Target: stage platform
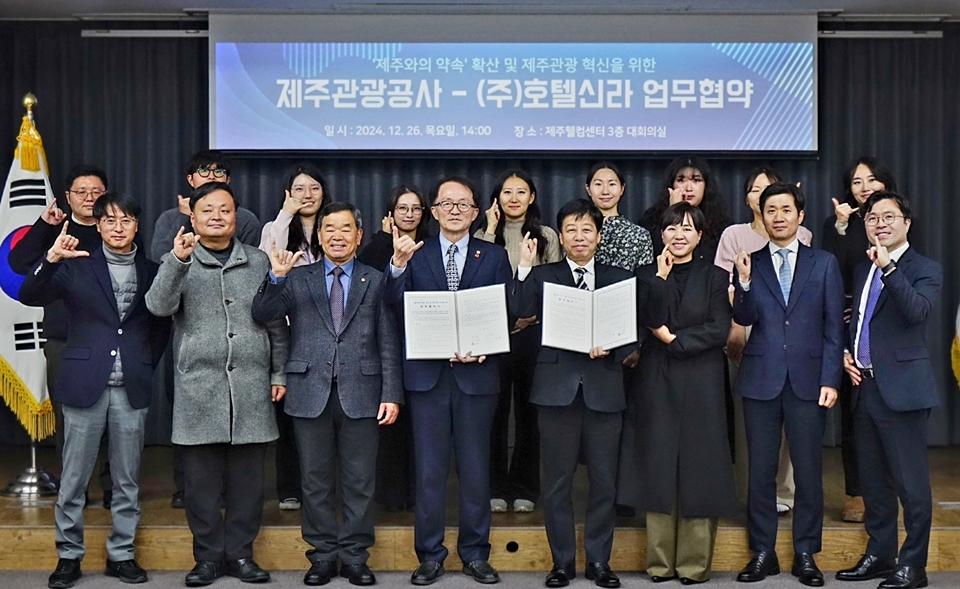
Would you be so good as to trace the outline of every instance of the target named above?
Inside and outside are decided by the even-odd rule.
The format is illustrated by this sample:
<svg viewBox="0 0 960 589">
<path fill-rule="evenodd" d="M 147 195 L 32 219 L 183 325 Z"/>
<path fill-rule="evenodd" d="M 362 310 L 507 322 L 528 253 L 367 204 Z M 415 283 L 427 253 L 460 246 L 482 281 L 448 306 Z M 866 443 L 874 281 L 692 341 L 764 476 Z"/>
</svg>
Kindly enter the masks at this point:
<svg viewBox="0 0 960 589">
<path fill-rule="evenodd" d="M 137 560 L 148 570 L 188 570 L 193 566 L 192 541 L 183 510 L 170 508 L 170 497 L 173 490 L 169 448 L 153 447 L 145 449 L 141 490 L 143 514 L 137 540 Z M 54 548 L 53 497 L 32 504 L 0 497 L 0 570 L 53 570 L 58 558 Z M 960 571 L 960 448 L 930 449 L 934 507 L 928 571 Z M 493 514 L 491 563 L 502 571 L 546 571 L 552 565 L 541 510 L 528 514 Z M 272 449 L 268 457 L 263 526 L 255 548 L 256 560 L 268 570 L 301 570 L 307 565 L 303 554 L 307 547 L 300 537 L 300 511 L 280 511 L 273 483 Z M 867 539 L 861 524 L 842 523 L 840 515 L 844 499 L 839 449 L 824 450 L 826 504 L 822 553 L 817 558 L 823 570 L 836 570 L 853 564 L 862 552 Z M 413 548 L 413 513 L 377 513 L 377 541 L 368 564 L 375 570 L 412 570 L 418 565 Z M 750 559 L 744 518 L 721 520 L 713 569 L 719 571 L 737 571 Z M 640 570 L 644 564 L 645 536 L 642 517 L 619 519 L 611 564 L 618 571 Z M 110 514 L 97 503 L 85 509 L 87 562 L 105 562 L 104 544 L 110 528 Z M 29 461 L 29 448 L 2 446 L 0 450 L 0 485 L 10 481 Z M 456 481 L 452 476 L 448 486 L 447 545 L 451 552 L 446 568 L 456 570 L 460 565 L 455 553 L 456 537 Z M 781 518 L 777 549 L 782 562 L 791 559 L 791 516 Z M 575 502 L 581 526 L 587 484 L 581 467 L 576 487 Z M 39 451 L 40 465 L 54 465 L 53 449 L 43 448 Z M 91 501 L 99 501 L 101 493 L 95 480 L 90 486 Z M 583 567 L 582 546 L 577 567 Z"/>
</svg>

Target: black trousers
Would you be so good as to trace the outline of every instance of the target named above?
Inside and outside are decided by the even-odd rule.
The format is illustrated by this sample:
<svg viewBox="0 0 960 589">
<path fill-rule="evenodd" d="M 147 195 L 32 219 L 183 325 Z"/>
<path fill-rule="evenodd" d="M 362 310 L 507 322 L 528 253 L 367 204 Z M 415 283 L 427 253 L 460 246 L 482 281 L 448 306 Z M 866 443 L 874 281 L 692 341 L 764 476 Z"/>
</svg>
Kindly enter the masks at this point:
<svg viewBox="0 0 960 589">
<path fill-rule="evenodd" d="M 897 556 L 899 500 L 903 507 L 906 538 L 899 552 L 899 564 L 926 567 L 932 517 L 932 499 L 927 451 L 927 435 L 928 409 L 901 412 L 890 409 L 881 396 L 875 379 L 865 379 L 861 382 L 855 413 L 861 488 L 865 505 L 865 527 L 870 537 L 866 553 L 891 559 Z"/>
<path fill-rule="evenodd" d="M 852 383 L 848 375 L 844 372 L 838 394 L 838 403 L 840 407 L 841 437 L 841 456 L 844 473 L 845 489 L 846 495 L 853 497 L 861 495 L 855 430 L 854 403 L 855 396 Z"/>
<path fill-rule="evenodd" d="M 344 564 L 365 564 L 369 556 L 368 548 L 374 544 L 374 525 L 372 513 L 379 427 L 376 418 L 351 419 L 343 413 L 336 384 L 333 384 L 327 405 L 317 418 L 293 418 L 293 427 L 300 453 L 300 470 L 302 474 L 303 501 L 302 506 L 302 532 L 304 540 L 313 547 L 305 553 L 311 562 L 340 560 Z M 339 480 L 339 495 L 342 501 L 342 522 L 338 524 L 336 508 L 334 504 L 335 480 Z"/>
<path fill-rule="evenodd" d="M 582 394 L 578 393 L 573 402 L 566 407 L 538 406 L 538 414 L 543 464 L 543 505 L 546 530 L 554 562 L 560 564 L 574 563 L 576 559 L 576 535 L 572 496 L 573 481 L 581 450 L 587 467 L 589 485 L 584 533 L 584 546 L 588 562 L 609 562 L 611 553 L 616 515 L 615 509 L 618 454 L 622 423 L 622 412 L 608 413 L 594 411 L 585 406 Z"/>
<path fill-rule="evenodd" d="M 511 336 L 511 352 L 501 364 L 501 391 L 494 419 L 491 454 L 491 497 L 504 499 L 510 502 L 517 499 L 523 499 L 535 502 L 540 494 L 540 475 L 539 468 L 540 456 L 536 406 L 529 401 L 537 355 L 540 348 L 541 331 L 538 326 L 532 326 Z M 512 459 L 509 455 L 509 429 L 511 408 L 513 409 L 515 432 Z"/>
<path fill-rule="evenodd" d="M 786 432 L 796 485 L 793 524 L 794 553 L 816 554 L 821 550 L 824 506 L 822 476 L 822 441 L 825 425 L 826 409 L 814 401 L 802 400 L 795 395 L 788 381 L 779 395 L 771 400 L 742 399 L 749 461 L 748 526 L 750 549 L 755 552 L 774 552 L 778 527 L 776 480 L 782 431 Z"/>
<path fill-rule="evenodd" d="M 392 425 L 379 427 L 379 445 L 377 455 L 375 501 L 389 509 L 398 511 L 415 506 L 415 488 L 416 490 L 413 442 L 411 415 L 407 405 L 401 409 L 396 421 Z"/>
<path fill-rule="evenodd" d="M 293 418 L 284 412 L 285 402 L 282 400 L 274 404 L 279 434 L 279 438 L 276 442 L 275 460 L 276 476 L 276 491 L 279 501 L 291 498 L 302 500 L 301 477 L 299 457 L 294 431 Z"/>
<path fill-rule="evenodd" d="M 193 549 L 195 561 L 229 561 L 253 557 L 253 545 L 261 526 L 263 502 L 264 467 L 267 443 L 239 445 L 221 444 L 189 445 L 180 446 L 184 471 L 185 493 L 184 500 L 188 524 L 194 537 Z M 221 515 L 221 503 L 226 506 Z"/>
</svg>

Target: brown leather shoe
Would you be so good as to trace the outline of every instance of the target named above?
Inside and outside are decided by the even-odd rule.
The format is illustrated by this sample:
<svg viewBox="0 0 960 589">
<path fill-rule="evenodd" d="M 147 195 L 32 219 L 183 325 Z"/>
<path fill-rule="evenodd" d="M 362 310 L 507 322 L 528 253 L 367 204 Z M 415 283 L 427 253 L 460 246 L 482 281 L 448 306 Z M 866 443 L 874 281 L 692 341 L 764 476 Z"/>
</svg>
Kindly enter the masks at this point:
<svg viewBox="0 0 960 589">
<path fill-rule="evenodd" d="M 865 508 L 862 496 L 856 496 L 854 497 L 850 497 L 845 503 L 842 515 L 842 520 L 845 522 L 856 523 L 864 523 L 864 518 Z"/>
</svg>

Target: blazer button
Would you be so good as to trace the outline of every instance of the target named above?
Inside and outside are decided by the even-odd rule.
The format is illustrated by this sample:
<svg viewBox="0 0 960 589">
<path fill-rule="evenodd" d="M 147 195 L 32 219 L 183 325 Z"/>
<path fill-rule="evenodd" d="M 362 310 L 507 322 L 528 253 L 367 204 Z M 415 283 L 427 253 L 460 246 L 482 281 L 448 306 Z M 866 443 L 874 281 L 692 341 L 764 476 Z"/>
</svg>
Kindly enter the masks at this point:
<svg viewBox="0 0 960 589">
<path fill-rule="evenodd" d="M 231 338 L 233 338 L 235 334 L 231 332 L 229 334 L 228 332 L 228 337 Z"/>
<path fill-rule="evenodd" d="M 123 334 L 123 332 L 122 327 L 120 330 L 119 328 L 117 333 L 121 335 Z"/>
<path fill-rule="evenodd" d="M 233 365 L 229 365 L 231 366 L 228 366 L 228 371 L 232 371 L 234 370 L 234 366 Z"/>
<path fill-rule="evenodd" d="M 786 322 L 785 320 L 785 325 L 788 326 L 790 325 L 790 323 L 788 319 Z"/>
<path fill-rule="evenodd" d="M 111 350 L 110 355 L 114 357 L 117 355 L 117 351 L 115 350 Z"/>
<path fill-rule="evenodd" d="M 783 347 L 784 351 L 785 350 L 787 349 L 787 345 L 785 344 Z"/>
</svg>

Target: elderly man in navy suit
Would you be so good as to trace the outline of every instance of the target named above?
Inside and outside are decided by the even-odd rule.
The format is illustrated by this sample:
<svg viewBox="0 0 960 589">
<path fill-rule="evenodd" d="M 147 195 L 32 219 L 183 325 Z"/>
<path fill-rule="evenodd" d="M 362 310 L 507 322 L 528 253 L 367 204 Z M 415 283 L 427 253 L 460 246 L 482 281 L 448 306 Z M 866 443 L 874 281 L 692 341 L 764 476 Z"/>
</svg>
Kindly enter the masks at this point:
<svg viewBox="0 0 960 589">
<path fill-rule="evenodd" d="M 138 230 L 139 204 L 129 197 L 109 193 L 100 197 L 93 206 L 93 214 L 103 245 L 88 252 L 78 249 L 79 239 L 68 232 L 69 221 L 64 221 L 60 235 L 21 286 L 20 299 L 25 304 L 38 307 L 62 299 L 70 319 L 60 375 L 55 391 L 64 415 L 63 473 L 55 514 L 58 566 L 47 582 L 52 589 L 72 587 L 81 574 L 80 564 L 85 554 L 83 514 L 85 492 L 96 461 L 101 438 L 107 429 L 113 493 L 111 508 L 113 527 L 107 542 L 106 574 L 127 583 L 145 583 L 148 574 L 134 561 L 134 540 L 140 517 L 138 480 L 146 414 L 151 400 L 151 378 L 169 335 L 169 321 L 152 316 L 143 299 L 159 268 L 133 243 Z"/>
<path fill-rule="evenodd" d="M 482 584 L 499 582 L 499 574 L 489 563 L 490 497 L 489 462 L 492 425 L 500 390 L 498 357 L 475 357 L 468 353 L 446 360 L 404 360 L 404 380 L 413 427 L 416 473 L 415 547 L 420 564 L 410 579 L 414 585 L 429 585 L 444 574 L 443 562 L 449 553 L 443 544 L 445 525 L 445 494 L 451 446 L 455 449 L 460 487 L 458 553 L 464 565 L 463 572 Z M 508 283 L 513 272 L 503 247 L 470 237 L 470 225 L 478 216 L 477 189 L 470 179 L 453 176 L 440 181 L 431 193 L 431 212 L 440 225 L 440 235 L 418 243 L 394 230 L 394 253 L 388 268 L 388 297 L 400 309 L 405 291 L 459 290 Z"/>
<path fill-rule="evenodd" d="M 777 529 L 776 478 L 781 432 L 785 429 L 797 484 L 793 526 L 794 560 L 791 572 L 805 585 L 817 587 L 824 585 L 823 575 L 815 563 L 814 554 L 821 550 L 823 507 L 822 462 L 821 444 L 825 425 L 826 410 L 835 404 L 843 368 L 843 283 L 837 259 L 829 253 L 801 245 L 796 236 L 804 215 L 804 197 L 797 186 L 779 182 L 766 188 L 760 197 L 760 208 L 770 241 L 767 247 L 751 254 L 741 251 L 734 262 L 740 279 L 735 281 L 734 322 L 754 329 L 744 352 L 736 387 L 743 401 L 749 459 L 748 532 L 753 558 L 737 578 L 740 582 L 756 582 L 781 571 L 775 550 Z"/>
<path fill-rule="evenodd" d="M 292 268 L 302 253 L 272 248 L 270 273 L 255 298 L 252 309 L 255 320 L 265 323 L 287 316 L 290 322 L 291 348 L 286 366 L 287 382 L 285 412 L 293 417 L 294 432 L 300 457 L 304 501 L 302 527 L 304 540 L 313 547 L 306 554 L 312 565 L 303 580 L 306 585 L 324 585 L 337 573 L 337 559 L 341 560 L 340 574 L 355 585 L 373 585 L 376 579 L 366 563 L 375 538 L 372 513 L 379 426 L 394 423 L 403 397 L 400 343 L 395 322 L 383 305 L 384 273 L 356 261 L 355 254 L 363 236 L 360 212 L 349 203 L 330 203 L 319 212 L 318 235 L 325 258 L 321 263 Z M 338 525 L 334 501 L 334 482 L 339 474 L 343 521 Z"/>
<path fill-rule="evenodd" d="M 883 589 L 910 589 L 927 586 L 926 567 L 932 515 L 932 501 L 927 453 L 927 425 L 930 409 L 941 403 L 925 337 L 930 313 L 940 294 L 943 278 L 941 266 L 917 253 L 906 240 L 912 221 L 908 200 L 892 192 L 880 191 L 872 195 L 864 205 L 867 236 L 872 244 L 863 263 L 856 270 L 852 321 L 850 325 L 850 353 L 844 354 L 844 367 L 857 389 L 854 407 L 858 462 L 865 506 L 865 527 L 870 537 L 865 553 L 854 567 L 837 572 L 837 579 L 852 581 L 885 578 L 878 586 Z M 906 535 L 897 559 L 898 499 L 903 506 Z"/>
</svg>

